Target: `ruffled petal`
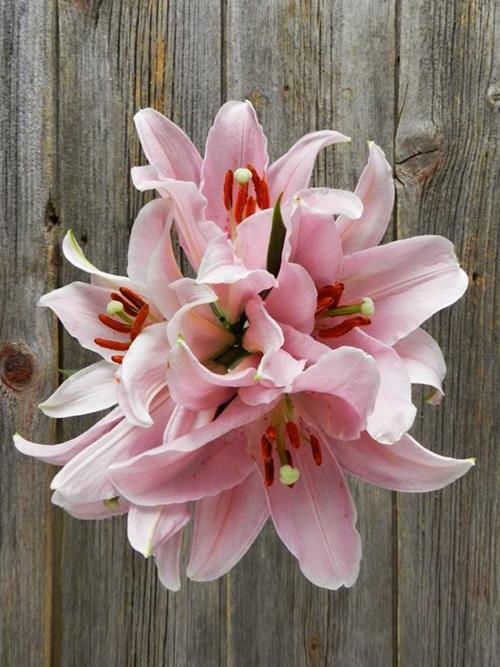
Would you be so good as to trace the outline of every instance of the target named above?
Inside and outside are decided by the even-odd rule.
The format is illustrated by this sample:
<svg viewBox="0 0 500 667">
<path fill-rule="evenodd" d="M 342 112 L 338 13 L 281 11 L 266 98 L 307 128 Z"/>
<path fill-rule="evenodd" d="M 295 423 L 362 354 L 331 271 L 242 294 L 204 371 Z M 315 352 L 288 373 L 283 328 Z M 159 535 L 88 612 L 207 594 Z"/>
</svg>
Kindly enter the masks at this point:
<svg viewBox="0 0 500 667">
<path fill-rule="evenodd" d="M 136 128 L 144 152 L 150 164 L 156 171 L 159 178 L 170 178 L 181 180 L 192 181 L 198 185 L 202 159 L 197 149 L 188 137 L 178 126 L 154 109 L 148 108 L 139 111 L 134 118 Z"/>
<path fill-rule="evenodd" d="M 406 337 L 401 339 L 395 344 L 394 349 L 398 354 L 405 365 L 412 383 L 427 385 L 433 387 L 434 391 L 426 398 L 427 402 L 436 405 L 441 401 L 444 395 L 442 384 L 446 374 L 446 364 L 441 349 L 434 339 L 422 329 L 417 329 Z"/>
<path fill-rule="evenodd" d="M 138 426 L 150 426 L 153 422 L 149 410 L 151 402 L 161 389 L 166 388 L 167 356 L 169 349 L 165 323 L 161 322 L 149 326 L 135 339 L 124 358 L 120 371 L 120 380 L 118 392 L 118 397 L 122 410 L 129 421 Z"/>
<path fill-rule="evenodd" d="M 208 200 L 207 213 L 207 218 L 216 222 L 225 231 L 228 220 L 228 213 L 224 207 L 223 192 L 225 175 L 228 170 L 232 170 L 252 164 L 260 175 L 266 171 L 268 161 L 267 150 L 267 142 L 261 126 L 258 121 L 255 111 L 250 102 L 229 101 L 222 106 L 217 115 L 207 138 L 204 161 L 201 172 L 201 190 Z"/>
<path fill-rule="evenodd" d="M 292 489 L 276 481 L 267 488 L 272 518 L 278 534 L 291 553 L 298 559 L 301 571 L 314 584 L 332 590 L 342 586 L 351 587 L 357 579 L 361 556 L 361 539 L 355 527 L 357 516 L 346 482 L 338 465 L 325 444 L 322 466 L 315 465 L 310 454 L 302 447 L 294 452 L 294 463 L 300 471 L 300 477 Z"/>
<path fill-rule="evenodd" d="M 62 385 L 47 399 L 38 406 L 48 417 L 59 418 L 87 414 L 103 410 L 115 405 L 117 401 L 116 365 L 105 361 L 100 361 L 77 372 L 64 381 Z"/>
<path fill-rule="evenodd" d="M 100 439 L 106 434 L 110 432 L 119 421 L 123 420 L 123 414 L 119 408 L 116 408 L 86 431 L 76 437 L 62 443 L 50 445 L 34 443 L 25 439 L 17 433 L 14 436 L 14 444 L 17 450 L 26 455 L 34 457 L 41 461 L 55 465 L 63 465 L 67 463 L 78 454 Z"/>
<path fill-rule="evenodd" d="M 363 433 L 359 440 L 351 442 L 331 441 L 332 450 L 342 468 L 351 474 L 378 486 L 396 491 L 411 492 L 424 492 L 440 489 L 464 475 L 474 464 L 474 459 L 453 459 L 436 454 L 424 448 L 406 433 L 399 442 L 389 446 L 382 445 Z"/>
<path fill-rule="evenodd" d="M 118 489 L 132 502 L 142 505 L 153 506 L 194 501 L 207 496 L 215 495 L 239 483 L 249 475 L 253 464 L 246 450 L 245 434 L 240 430 L 220 437 L 199 448 L 192 452 L 181 452 L 161 448 L 147 457 L 140 457 L 120 465 L 114 465 L 109 472 L 109 476 Z M 175 446 L 177 441 L 173 441 L 169 446 Z"/>
<path fill-rule="evenodd" d="M 133 548 L 147 558 L 157 551 L 158 547 L 164 542 L 168 540 L 186 525 L 190 518 L 190 512 L 186 503 L 155 507 L 143 507 L 135 505 L 131 505 L 128 515 L 127 532 L 129 542 Z"/>
<path fill-rule="evenodd" d="M 187 576 L 196 581 L 210 581 L 226 574 L 245 554 L 260 532 L 269 515 L 269 511 L 261 478 L 255 470 L 244 481 L 234 487 L 214 496 L 204 498 L 197 502 L 189 563 L 187 567 Z"/>
<path fill-rule="evenodd" d="M 350 141 L 350 139 L 339 132 L 324 130 L 310 133 L 305 135 L 290 148 L 288 152 L 270 166 L 268 176 L 272 203 L 283 192 L 283 203 L 308 185 L 317 155 L 322 148 L 336 143 Z"/>
<path fill-rule="evenodd" d="M 394 185 L 391 166 L 386 160 L 384 152 L 373 142 L 369 142 L 369 157 L 367 165 L 363 171 L 355 191 L 363 203 L 364 210 L 362 216 L 357 218 L 345 213 L 336 222 L 341 236 L 344 253 L 349 254 L 378 245 L 384 235 L 391 217 L 394 201 Z"/>
<path fill-rule="evenodd" d="M 283 260 L 278 277 L 278 287 L 272 289 L 266 299 L 266 306 L 269 313 L 275 320 L 283 324 L 287 324 L 300 331 L 310 333 L 314 327 L 314 321 L 317 304 L 317 291 L 313 281 L 306 270 L 300 265 Z"/>
<path fill-rule="evenodd" d="M 436 312 L 452 304 L 464 294 L 468 283 L 467 275 L 460 268 L 451 242 L 442 237 L 429 235 L 402 240 L 359 252 L 344 258 L 341 280 L 345 285 L 342 303 L 355 303 L 367 296 L 373 299 L 375 308 L 368 334 L 391 346 L 410 333 Z"/>
</svg>

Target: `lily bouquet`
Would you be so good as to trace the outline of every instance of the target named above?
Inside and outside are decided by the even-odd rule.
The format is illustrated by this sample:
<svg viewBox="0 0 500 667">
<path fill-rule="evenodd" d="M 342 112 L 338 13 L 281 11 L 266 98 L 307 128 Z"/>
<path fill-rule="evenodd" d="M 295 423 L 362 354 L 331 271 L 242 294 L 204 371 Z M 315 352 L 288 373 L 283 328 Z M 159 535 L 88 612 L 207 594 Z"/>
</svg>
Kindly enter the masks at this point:
<svg viewBox="0 0 500 667">
<path fill-rule="evenodd" d="M 70 334 L 102 359 L 72 375 L 40 407 L 46 415 L 59 419 L 113 408 L 82 435 L 57 445 L 35 444 L 15 434 L 15 446 L 23 453 L 63 467 L 52 480 L 53 502 L 80 519 L 102 519 L 127 513 L 129 543 L 146 557 L 154 556 L 162 584 L 173 591 L 180 587 L 180 546 L 185 525 L 194 517 L 187 576 L 200 582 L 224 575 L 248 550 L 268 518 L 310 582 L 329 589 L 352 585 L 358 576 L 361 554 L 356 514 L 345 477 L 346 473 L 391 490 L 418 492 L 440 489 L 465 473 L 474 463 L 433 454 L 407 435 L 417 413 L 411 398 L 412 382 L 432 387 L 431 404 L 441 400 L 445 364 L 438 344 L 419 326 L 437 311 L 455 302 L 467 288 L 467 276 L 459 267 L 451 242 L 439 236 L 420 236 L 378 246 L 389 222 L 394 200 L 393 174 L 381 148 L 370 142 L 368 161 L 354 192 L 308 186 L 315 159 L 322 147 L 349 140 L 337 131 L 317 131 L 304 136 L 283 156 L 269 166 L 265 137 L 250 102 L 229 101 L 220 110 L 208 135 L 204 159 L 181 129 L 153 109 L 139 111 L 135 123 L 149 165 L 132 168 L 133 183 L 140 190 L 156 190 L 159 196 L 141 209 L 131 233 L 126 277 L 103 272 L 86 259 L 71 231 L 63 241 L 64 257 L 91 276 L 90 283 L 78 281 L 44 295 L 39 303 L 52 309 Z M 170 236 L 173 227 L 196 277 L 184 277 L 174 254 Z"/>
</svg>

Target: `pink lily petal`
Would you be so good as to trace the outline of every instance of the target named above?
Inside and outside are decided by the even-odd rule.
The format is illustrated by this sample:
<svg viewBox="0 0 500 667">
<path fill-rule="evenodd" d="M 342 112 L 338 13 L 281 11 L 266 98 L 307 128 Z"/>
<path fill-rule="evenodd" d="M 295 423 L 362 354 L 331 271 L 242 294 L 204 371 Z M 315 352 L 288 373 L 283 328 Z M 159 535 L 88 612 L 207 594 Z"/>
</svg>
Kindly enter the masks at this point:
<svg viewBox="0 0 500 667">
<path fill-rule="evenodd" d="M 330 348 L 326 345 L 314 339 L 307 334 L 298 331 L 287 325 L 282 325 L 281 328 L 284 335 L 284 349 L 297 359 L 304 359 L 311 363 L 316 363 Z"/>
<path fill-rule="evenodd" d="M 237 226 L 235 239 L 233 243 L 237 256 L 242 260 L 244 265 L 250 269 L 266 269 L 266 260 L 272 222 L 272 211 L 268 209 L 256 213 L 250 216 Z"/>
<path fill-rule="evenodd" d="M 111 356 L 117 353 L 112 350 L 102 348 L 94 342 L 95 337 L 99 337 L 120 342 L 129 342 L 128 335 L 113 331 L 99 321 L 98 315 L 106 312 L 106 306 L 112 297 L 108 288 L 79 282 L 75 282 L 48 293 L 39 299 L 39 306 L 50 307 L 65 327 L 69 334 L 76 338 L 82 346 L 96 352 L 107 361 L 111 361 Z"/>
<path fill-rule="evenodd" d="M 157 507 L 142 507 L 135 505 L 131 505 L 128 515 L 127 531 L 129 543 L 146 558 L 150 557 L 162 543 L 168 540 L 186 525 L 190 518 L 190 512 L 187 504 L 183 503 Z"/>
<path fill-rule="evenodd" d="M 105 361 L 100 361 L 77 372 L 67 378 L 49 398 L 38 406 L 48 416 L 54 418 L 60 418 L 91 413 L 106 409 L 116 404 L 117 396 L 116 365 Z"/>
<path fill-rule="evenodd" d="M 166 224 L 161 237 L 151 256 L 147 272 L 147 290 L 159 312 L 167 319 L 171 319 L 179 308 L 179 301 L 177 296 L 172 289 L 170 285 L 174 282 L 182 279 L 182 274 L 178 266 L 177 261 L 172 248 L 170 224 Z"/>
<path fill-rule="evenodd" d="M 380 386 L 373 411 L 368 417 L 366 429 L 375 440 L 385 444 L 397 442 L 412 426 L 416 415 L 416 409 L 412 402 L 411 383 L 406 367 L 394 349 L 373 338 L 364 331 L 356 328 L 340 339 L 332 339 L 331 342 L 336 344 L 331 346 L 336 348 L 348 345 L 361 349 L 374 358 L 380 377 Z"/>
<path fill-rule="evenodd" d="M 268 160 L 267 151 L 267 142 L 253 107 L 249 101 L 228 101 L 221 107 L 209 132 L 206 144 L 205 157 L 201 171 L 201 189 L 209 203 L 207 207 L 207 218 L 215 221 L 222 229 L 226 229 L 228 214 L 224 206 L 223 191 L 225 175 L 228 170 L 234 170 L 252 164 L 259 174 L 263 175 L 267 167 Z"/>
<path fill-rule="evenodd" d="M 120 516 L 127 513 L 129 508 L 129 502 L 123 498 L 113 499 L 112 503 L 105 503 L 101 500 L 94 502 L 74 502 L 67 499 L 56 490 L 52 495 L 51 500 L 54 505 L 59 506 L 75 518 L 86 520 L 100 520 L 116 516 Z"/>
<path fill-rule="evenodd" d="M 174 257 L 170 239 L 170 230 L 173 219 L 173 206 L 170 200 L 158 198 L 146 204 L 140 211 L 132 227 L 129 244 L 127 273 L 133 281 L 139 284 L 144 284 L 145 278 L 148 274 L 151 259 L 159 245 L 163 241 L 162 253 L 164 251 L 167 268 L 168 283 L 183 277 Z M 165 230 L 168 230 L 168 242 L 164 243 Z"/>
<path fill-rule="evenodd" d="M 141 456 L 120 465 L 113 465 L 109 472 L 109 476 L 120 492 L 132 502 L 142 505 L 153 506 L 194 501 L 207 496 L 215 495 L 239 483 L 249 475 L 253 465 L 252 461 L 246 450 L 246 440 L 242 430 L 226 434 L 191 452 L 183 452 L 159 448 L 149 456 Z M 175 446 L 177 441 L 173 441 L 170 446 Z"/>
<path fill-rule="evenodd" d="M 451 243 L 445 238 L 438 236 L 420 236 L 391 243 L 359 252 L 344 258 L 341 280 L 345 285 L 343 303 L 356 303 L 366 296 L 372 297 L 375 305 L 375 312 L 368 333 L 390 346 L 407 335 L 433 314 L 455 302 L 465 292 L 468 282 L 467 275 L 460 268 Z"/>
<path fill-rule="evenodd" d="M 291 236 L 290 240 L 291 250 L 290 260 L 305 268 L 317 287 L 334 284 L 337 280 L 342 258 L 342 246 L 332 213 L 319 212 L 299 201 L 291 219 Z"/>
<path fill-rule="evenodd" d="M 255 470 L 246 479 L 236 486 L 217 495 L 204 498 L 197 502 L 190 557 L 187 569 L 187 576 L 196 581 L 210 581 L 227 573 L 245 554 L 260 532 L 269 515 L 269 511 L 261 478 Z"/>
<path fill-rule="evenodd" d="M 198 411 L 194 411 L 184 407 L 176 405 L 169 420 L 166 428 L 164 432 L 163 443 L 165 444 L 175 440 L 213 421 L 216 410 L 212 409 Z"/>
<path fill-rule="evenodd" d="M 192 410 L 202 410 L 214 407 L 224 403 L 234 395 L 237 387 L 254 383 L 255 368 L 248 368 L 241 371 L 229 371 L 223 374 L 215 373 L 202 365 L 182 339 L 179 339 L 169 352 L 168 361 L 167 382 L 172 396 L 176 403 Z"/>
<path fill-rule="evenodd" d="M 309 182 L 317 155 L 322 148 L 337 143 L 351 141 L 348 137 L 334 131 L 323 130 L 307 134 L 300 139 L 290 148 L 288 152 L 270 166 L 268 176 L 272 203 L 282 192 L 284 203 L 300 190 L 306 188 Z"/>
<path fill-rule="evenodd" d="M 434 405 L 439 404 L 444 395 L 442 384 L 446 374 L 446 366 L 441 349 L 434 339 L 422 329 L 417 329 L 405 337 L 401 339 L 395 344 L 394 349 L 401 358 L 407 369 L 412 383 L 428 385 L 436 390 L 425 400 Z"/>
<path fill-rule="evenodd" d="M 108 273 L 100 270 L 86 258 L 72 231 L 73 230 L 69 230 L 64 237 L 62 245 L 63 253 L 67 260 L 77 268 L 90 274 L 97 284 L 101 286 L 105 286 L 114 289 L 125 286 L 129 287 L 136 288 L 135 284 L 129 278 Z"/>
<path fill-rule="evenodd" d="M 364 209 L 363 214 L 360 218 L 356 219 L 348 214 L 344 214 L 336 221 L 340 234 L 345 255 L 378 245 L 384 235 L 391 217 L 394 201 L 394 185 L 391 166 L 386 160 L 384 152 L 373 142 L 369 142 L 369 157 L 367 165 L 362 173 L 355 192 L 363 202 Z"/>
<path fill-rule="evenodd" d="M 399 442 L 389 446 L 381 445 L 364 432 L 359 440 L 351 442 L 331 441 L 332 450 L 342 468 L 351 474 L 377 486 L 403 492 L 422 492 L 440 489 L 464 475 L 474 464 L 474 459 L 453 459 L 436 454 L 424 448 L 406 433 Z"/>
<path fill-rule="evenodd" d="M 347 440 L 357 438 L 366 425 L 368 417 L 373 410 L 379 387 L 379 376 L 374 359 L 360 350 L 350 347 L 345 346 L 324 354 L 317 362 L 308 368 L 293 381 L 294 402 L 305 421 L 312 426 L 321 424 L 325 432 Z"/>
<path fill-rule="evenodd" d="M 276 481 L 267 489 L 272 517 L 278 535 L 294 556 L 298 559 L 301 571 L 314 584 L 332 590 L 338 589 L 342 585 L 348 587 L 353 585 L 358 575 L 361 556 L 361 539 L 355 527 L 357 516 L 346 482 L 337 463 L 325 444 L 322 466 L 316 466 L 309 453 L 302 447 L 294 452 L 294 463 L 300 471 L 300 477 L 292 489 Z"/>
<path fill-rule="evenodd" d="M 62 443 L 50 445 L 34 443 L 25 439 L 17 433 L 14 436 L 14 444 L 17 450 L 26 455 L 36 458 L 41 461 L 55 465 L 64 465 L 78 454 L 86 449 L 95 442 L 108 433 L 123 419 L 123 415 L 120 409 L 116 408 L 100 420 L 89 429 L 76 437 Z"/>
<path fill-rule="evenodd" d="M 175 592 L 179 590 L 181 586 L 180 579 L 180 559 L 183 531 L 181 530 L 168 540 L 161 544 L 154 555 L 159 579 L 162 585 L 167 589 Z"/>
<path fill-rule="evenodd" d="M 165 397 L 160 397 L 153 411 L 154 425 L 148 428 L 138 428 L 124 420 L 70 460 L 58 473 L 52 481 L 51 488 L 58 491 L 68 499 L 77 502 L 87 502 L 106 499 L 118 495 L 108 476 L 108 469 L 111 465 L 124 461 L 158 445 L 162 442 L 163 432 L 169 416 L 173 407 L 173 403 Z"/>
<path fill-rule="evenodd" d="M 169 347 L 166 331 L 166 324 L 162 322 L 148 326 L 133 342 L 126 354 L 120 368 L 120 379 L 118 393 L 119 403 L 127 419 L 133 424 L 140 426 L 150 426 L 153 422 L 149 409 L 153 399 L 161 389 L 166 388 L 167 356 Z"/>
<path fill-rule="evenodd" d="M 317 292 L 313 281 L 306 270 L 300 265 L 283 260 L 278 277 L 278 287 L 272 289 L 266 299 L 266 306 L 269 313 L 275 320 L 283 324 L 287 324 L 300 331 L 310 334 L 314 327 L 314 321 L 317 304 Z"/>
<path fill-rule="evenodd" d="M 192 181 L 198 185 L 202 159 L 197 149 L 184 132 L 176 125 L 160 113 L 153 109 L 147 108 L 139 111 L 134 118 L 135 124 L 143 150 L 151 166 L 156 170 L 158 178 L 170 178 L 181 180 Z"/>
<path fill-rule="evenodd" d="M 321 187 L 314 187 L 298 191 L 294 198 L 294 203 L 299 206 L 311 210 L 320 215 L 329 215 L 331 220 L 332 216 L 347 215 L 356 219 L 361 217 L 363 212 L 363 204 L 359 197 L 354 193 L 344 190 Z"/>
</svg>

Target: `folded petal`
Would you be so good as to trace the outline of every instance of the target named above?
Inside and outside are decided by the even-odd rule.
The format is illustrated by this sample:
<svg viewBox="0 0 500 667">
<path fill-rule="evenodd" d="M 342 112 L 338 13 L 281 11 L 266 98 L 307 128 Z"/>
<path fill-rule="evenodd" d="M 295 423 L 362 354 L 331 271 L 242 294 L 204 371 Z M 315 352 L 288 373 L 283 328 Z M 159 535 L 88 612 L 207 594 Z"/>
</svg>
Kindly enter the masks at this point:
<svg viewBox="0 0 500 667">
<path fill-rule="evenodd" d="M 159 178 L 170 178 L 181 180 L 192 181 L 198 185 L 202 160 L 198 150 L 184 132 L 176 125 L 160 113 L 153 109 L 147 108 L 139 111 L 134 118 L 135 125 L 145 154 L 151 166 L 155 168 Z"/>
<path fill-rule="evenodd" d="M 110 498 L 119 495 L 108 477 L 109 466 L 126 460 L 139 454 L 144 451 L 158 446 L 162 441 L 164 430 L 174 404 L 165 397 L 159 397 L 153 411 L 154 424 L 148 428 L 139 428 L 124 420 L 117 423 L 114 427 L 69 461 L 59 473 L 53 479 L 51 488 L 58 491 L 68 499 L 77 502 L 90 502 Z"/>
<path fill-rule="evenodd" d="M 106 349 L 96 344 L 94 338 L 99 337 L 125 343 L 130 340 L 127 334 L 116 332 L 103 324 L 98 318 L 99 313 L 106 313 L 106 307 L 112 297 L 109 288 L 79 282 L 75 282 L 50 292 L 40 298 L 39 305 L 51 308 L 65 327 L 69 334 L 76 338 L 82 346 L 96 352 L 106 360 L 111 362 L 111 356 L 117 353 L 112 350 Z"/>
<path fill-rule="evenodd" d="M 222 436 L 191 452 L 183 452 L 160 448 L 148 457 L 140 457 L 120 465 L 114 465 L 108 473 L 112 481 L 122 494 L 132 502 L 142 505 L 153 506 L 194 501 L 204 497 L 214 495 L 234 486 L 247 477 L 253 466 L 252 460 L 246 450 L 246 441 L 243 431 L 239 430 Z M 169 446 L 175 446 L 175 440 Z"/>
<path fill-rule="evenodd" d="M 223 404 L 234 395 L 238 387 L 252 384 L 254 382 L 255 368 L 247 368 L 241 371 L 237 370 L 219 374 L 208 369 L 198 360 L 183 340 L 179 339 L 169 352 L 168 361 L 167 381 L 172 398 L 179 404 L 193 410 L 205 410 Z"/>
<path fill-rule="evenodd" d="M 314 364 L 305 370 L 293 382 L 293 400 L 304 420 L 312 426 L 318 426 L 328 433 L 344 439 L 355 439 L 365 427 L 368 417 L 373 410 L 379 387 L 379 376 L 374 359 L 360 350 L 345 346 L 326 353 Z"/>
<path fill-rule="evenodd" d="M 343 303 L 355 303 L 368 296 L 374 300 L 375 311 L 367 333 L 390 346 L 407 335 L 433 314 L 455 302 L 465 292 L 468 283 L 467 276 L 460 268 L 451 242 L 442 237 L 429 235 L 402 240 L 359 252 L 344 258 L 341 280 L 345 285 Z"/>
<path fill-rule="evenodd" d="M 256 470 L 252 471 L 249 476 L 238 485 L 219 494 L 203 498 L 197 502 L 190 557 L 187 569 L 187 576 L 196 581 L 209 581 L 224 575 L 243 557 L 260 532 L 269 515 L 269 511 L 262 481 Z"/>
<path fill-rule="evenodd" d="M 255 111 L 250 102 L 229 101 L 222 106 L 217 115 L 207 138 L 204 161 L 201 172 L 201 190 L 208 200 L 207 213 L 207 218 L 216 222 L 222 229 L 226 229 L 228 218 L 228 214 L 224 206 L 223 193 L 225 175 L 228 170 L 234 170 L 252 164 L 259 174 L 263 174 L 267 166 L 267 142 L 261 126 L 258 121 Z"/>
<path fill-rule="evenodd" d="M 300 331 L 310 333 L 314 327 L 314 320 L 317 303 L 317 291 L 313 281 L 306 270 L 300 265 L 283 260 L 278 277 L 278 286 L 272 289 L 266 298 L 266 306 L 270 316 L 282 324 L 287 324 Z"/>
<path fill-rule="evenodd" d="M 310 454 L 302 447 L 294 452 L 294 463 L 300 471 L 300 477 L 292 489 L 276 481 L 267 489 L 272 518 L 278 534 L 291 553 L 298 559 L 301 571 L 314 584 L 332 590 L 344 586 L 349 587 L 353 585 L 358 575 L 361 556 L 361 539 L 355 527 L 357 516 L 346 482 L 338 465 L 325 444 L 322 466 L 315 465 Z"/>
<path fill-rule="evenodd" d="M 394 349 L 400 357 L 405 365 L 412 383 L 431 386 L 435 390 L 425 399 L 430 403 L 436 405 L 442 400 L 444 394 L 442 384 L 446 374 L 446 366 L 441 349 L 434 339 L 422 329 L 417 329 L 407 336 L 401 339 L 395 344 Z"/>
<path fill-rule="evenodd" d="M 180 589 L 180 557 L 183 531 L 181 530 L 172 537 L 160 545 L 154 555 L 159 579 L 162 585 L 167 589 L 175 592 Z"/>
<path fill-rule="evenodd" d="M 391 166 L 386 160 L 384 152 L 373 142 L 369 142 L 369 157 L 367 165 L 362 173 L 355 192 L 363 203 L 363 214 L 356 218 L 346 213 L 337 219 L 337 224 L 342 241 L 344 253 L 349 254 L 377 245 L 384 235 L 391 217 L 394 201 L 394 185 Z"/>
<path fill-rule="evenodd" d="M 118 387 L 118 397 L 120 405 L 127 419 L 132 423 L 138 426 L 150 426 L 153 422 L 149 410 L 151 402 L 161 389 L 166 388 L 167 356 L 169 349 L 165 322 L 149 325 L 133 342 L 126 354 L 120 369 L 120 381 Z"/>
<path fill-rule="evenodd" d="M 135 505 L 131 505 L 128 515 L 127 532 L 129 542 L 133 548 L 141 553 L 147 558 L 157 551 L 158 547 L 164 542 L 168 540 L 186 525 L 190 518 L 188 504 L 182 503 L 156 507 L 143 507 Z"/>
<path fill-rule="evenodd" d="M 323 130 L 307 134 L 294 144 L 287 153 L 271 165 L 268 171 L 268 178 L 272 203 L 282 192 L 284 203 L 300 190 L 307 187 L 310 179 L 317 155 L 322 148 L 336 143 L 350 141 L 348 137 L 334 131 Z"/>
<path fill-rule="evenodd" d="M 106 409 L 116 404 L 117 398 L 116 364 L 105 361 L 100 361 L 77 372 L 64 381 L 62 385 L 47 399 L 38 406 L 48 417 L 59 418 L 87 414 Z"/>
<path fill-rule="evenodd" d="M 378 486 L 396 491 L 411 492 L 422 492 L 440 489 L 464 475 L 474 464 L 474 459 L 453 459 L 436 454 L 424 448 L 406 433 L 400 441 L 390 446 L 382 445 L 371 438 L 367 433 L 363 433 L 359 440 L 349 442 L 331 441 L 332 450 L 341 467 L 349 473 Z"/>
<path fill-rule="evenodd" d="M 103 436 L 112 430 L 119 421 L 123 420 L 123 413 L 117 408 L 116 408 L 86 431 L 76 437 L 62 443 L 50 445 L 34 443 L 25 439 L 17 433 L 14 436 L 14 446 L 22 453 L 34 457 L 41 461 L 55 465 L 64 465 L 74 457 L 81 452 L 97 441 Z"/>
<path fill-rule="evenodd" d="M 76 502 L 67 499 L 56 490 L 52 495 L 51 500 L 53 504 L 63 509 L 74 518 L 86 520 L 100 520 L 116 516 L 120 516 L 127 513 L 129 508 L 129 502 L 122 498 L 112 498 L 109 502 L 100 500 L 95 502 Z"/>
</svg>

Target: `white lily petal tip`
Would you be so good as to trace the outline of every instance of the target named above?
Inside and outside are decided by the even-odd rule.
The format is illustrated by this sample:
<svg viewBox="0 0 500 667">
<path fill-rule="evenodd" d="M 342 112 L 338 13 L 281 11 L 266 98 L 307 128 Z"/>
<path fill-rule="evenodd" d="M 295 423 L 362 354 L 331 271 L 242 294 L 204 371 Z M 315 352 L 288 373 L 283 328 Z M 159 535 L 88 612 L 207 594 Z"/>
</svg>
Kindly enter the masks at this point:
<svg viewBox="0 0 500 667">
<path fill-rule="evenodd" d="M 475 466 L 476 462 L 476 457 L 470 457 L 466 459 L 464 459 L 468 462 L 473 466 Z"/>
</svg>

